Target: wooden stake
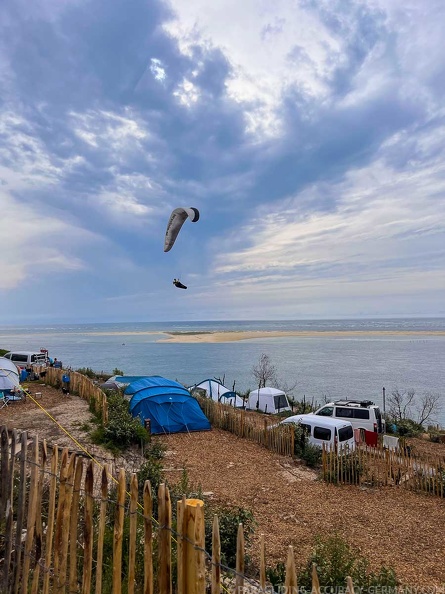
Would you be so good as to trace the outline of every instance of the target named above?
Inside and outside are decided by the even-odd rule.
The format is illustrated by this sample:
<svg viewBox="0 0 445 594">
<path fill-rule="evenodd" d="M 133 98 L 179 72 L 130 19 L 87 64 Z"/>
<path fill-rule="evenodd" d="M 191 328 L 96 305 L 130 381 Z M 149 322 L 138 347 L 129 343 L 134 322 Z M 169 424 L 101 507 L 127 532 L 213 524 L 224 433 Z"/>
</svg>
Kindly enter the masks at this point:
<svg viewBox="0 0 445 594">
<path fill-rule="evenodd" d="M 238 527 L 237 541 L 236 564 L 236 578 L 235 580 L 236 592 L 242 592 L 244 587 L 244 540 L 243 525 L 240 523 Z"/>
<path fill-rule="evenodd" d="M 144 485 L 143 499 L 144 507 L 144 594 L 153 594 L 153 583 L 152 544 L 152 499 L 151 486 L 149 481 L 146 481 Z"/>
<path fill-rule="evenodd" d="M 51 473 L 49 497 L 48 522 L 47 526 L 45 548 L 45 567 L 49 568 L 51 565 L 53 538 L 54 522 L 56 499 L 57 476 L 56 475 L 58 463 L 58 447 L 54 445 L 51 460 Z M 50 576 L 49 572 L 46 572 L 43 581 L 43 594 L 49 594 L 49 584 Z"/>
<path fill-rule="evenodd" d="M 221 594 L 221 550 L 220 541 L 219 522 L 216 514 L 213 521 L 212 542 L 212 585 L 211 594 Z"/>
<path fill-rule="evenodd" d="M 265 538 L 263 533 L 261 533 L 260 538 L 260 586 L 262 590 L 265 590 L 266 584 L 266 566 L 265 543 Z"/>
<path fill-rule="evenodd" d="M 108 468 L 106 464 L 102 470 L 101 481 L 101 498 L 100 511 L 98 535 L 97 552 L 96 579 L 95 594 L 102 594 L 103 545 L 104 541 L 106 518 L 108 491 Z"/>
<path fill-rule="evenodd" d="M 126 487 L 125 483 L 126 479 L 125 472 L 122 468 L 119 472 L 117 499 L 117 508 L 114 529 L 113 554 L 113 575 L 112 594 L 121 594 L 122 590 L 122 557 L 123 541 L 124 519 L 124 511 Z"/>
<path fill-rule="evenodd" d="M 128 594 L 134 594 L 135 580 L 136 550 L 137 522 L 137 518 L 138 488 L 137 476 L 134 472 L 131 477 L 130 490 L 130 523 L 129 546 L 128 571 Z"/>
<path fill-rule="evenodd" d="M 286 564 L 285 589 L 286 594 L 297 594 L 297 581 L 293 551 L 293 547 L 289 545 L 288 550 L 288 554 Z"/>
</svg>

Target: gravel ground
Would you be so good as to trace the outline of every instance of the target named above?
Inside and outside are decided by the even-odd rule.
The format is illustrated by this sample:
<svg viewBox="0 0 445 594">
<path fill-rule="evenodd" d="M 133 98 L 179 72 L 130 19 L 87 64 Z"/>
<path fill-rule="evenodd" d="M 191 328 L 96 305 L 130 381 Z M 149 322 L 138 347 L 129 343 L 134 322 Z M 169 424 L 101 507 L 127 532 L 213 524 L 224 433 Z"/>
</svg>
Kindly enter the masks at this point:
<svg viewBox="0 0 445 594">
<path fill-rule="evenodd" d="M 337 532 L 369 559 L 373 569 L 378 569 L 381 564 L 393 566 L 402 582 L 411 586 L 431 586 L 445 584 L 445 501 L 435 497 L 413 493 L 392 487 L 376 489 L 328 485 L 318 480 L 315 473 L 287 458 L 281 457 L 258 445 L 223 431 L 215 429 L 208 432 L 164 436 L 160 438 L 168 448 L 165 464 L 167 477 L 171 484 L 179 477 L 185 465 L 192 485 L 201 485 L 203 491 L 213 493 L 209 497 L 216 502 L 245 507 L 253 512 L 257 525 L 251 555 L 254 560 L 258 559 L 258 545 L 260 532 L 266 534 L 267 562 L 270 566 L 285 560 L 288 544 L 294 545 L 297 566 L 301 567 L 309 556 L 315 535 Z M 75 396 L 63 396 L 60 390 L 31 383 L 31 393 L 42 392 L 41 403 L 61 425 L 68 429 L 78 441 L 93 451 L 96 456 L 110 457 L 109 452 L 91 444 L 86 427 L 91 425 L 91 415 L 86 402 Z M 24 403 L 11 404 L 0 411 L 0 425 L 6 424 L 9 428 L 26 429 L 52 443 L 77 449 L 66 434 L 28 398 Z M 419 449 L 424 449 L 428 444 L 416 440 Z M 133 452 L 130 457 L 133 468 L 136 462 Z M 437 444 L 443 451 L 445 446 Z"/>
</svg>

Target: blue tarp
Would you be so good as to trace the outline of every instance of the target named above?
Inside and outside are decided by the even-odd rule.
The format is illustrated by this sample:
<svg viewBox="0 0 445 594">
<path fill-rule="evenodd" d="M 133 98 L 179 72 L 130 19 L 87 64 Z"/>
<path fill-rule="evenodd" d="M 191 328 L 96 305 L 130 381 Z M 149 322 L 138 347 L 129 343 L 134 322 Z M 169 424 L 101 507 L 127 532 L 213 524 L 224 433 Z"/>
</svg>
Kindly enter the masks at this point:
<svg viewBox="0 0 445 594">
<path fill-rule="evenodd" d="M 150 376 L 133 381 L 125 390 L 124 395 L 132 395 L 129 406 L 129 410 L 134 417 L 139 417 L 143 425 L 146 419 L 150 419 L 150 430 L 152 434 L 172 433 L 211 430 L 210 423 L 200 408 L 198 403 L 182 385 L 177 382 L 158 376 Z"/>
</svg>

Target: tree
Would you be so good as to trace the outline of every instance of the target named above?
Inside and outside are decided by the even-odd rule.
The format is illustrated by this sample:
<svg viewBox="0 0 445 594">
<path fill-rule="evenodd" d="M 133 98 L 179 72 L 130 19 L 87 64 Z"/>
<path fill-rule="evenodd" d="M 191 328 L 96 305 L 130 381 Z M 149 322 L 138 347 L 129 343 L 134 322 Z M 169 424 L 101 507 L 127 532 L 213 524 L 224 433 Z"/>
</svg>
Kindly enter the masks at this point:
<svg viewBox="0 0 445 594">
<path fill-rule="evenodd" d="M 403 420 L 408 418 L 412 418 L 412 404 L 414 399 L 415 393 L 413 390 L 400 392 L 398 388 L 396 388 L 391 393 L 388 399 L 388 410 L 391 417 L 397 421 Z"/>
<path fill-rule="evenodd" d="M 265 387 L 267 383 L 276 382 L 277 376 L 276 367 L 272 363 L 269 356 L 264 353 L 262 353 L 257 364 L 252 369 L 252 373 L 256 380 L 259 388 Z"/>
<path fill-rule="evenodd" d="M 440 410 L 440 395 L 427 392 L 417 398 L 414 390 L 410 390 L 401 392 L 396 387 L 392 392 L 388 399 L 388 410 L 390 417 L 396 421 L 402 421 L 407 419 L 412 420 L 421 425 L 434 421 Z"/>
<path fill-rule="evenodd" d="M 418 417 L 417 422 L 421 425 L 430 422 L 435 421 L 437 416 L 440 411 L 440 394 L 435 394 L 427 392 L 421 396 L 419 401 L 416 406 Z"/>
</svg>

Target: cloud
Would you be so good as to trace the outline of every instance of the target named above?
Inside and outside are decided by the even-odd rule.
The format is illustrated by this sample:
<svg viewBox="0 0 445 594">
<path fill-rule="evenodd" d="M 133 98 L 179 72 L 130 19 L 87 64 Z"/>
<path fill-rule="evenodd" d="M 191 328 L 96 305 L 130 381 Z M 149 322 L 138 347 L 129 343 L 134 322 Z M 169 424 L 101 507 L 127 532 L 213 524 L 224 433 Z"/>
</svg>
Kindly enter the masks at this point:
<svg viewBox="0 0 445 594">
<path fill-rule="evenodd" d="M 46 315 L 50 300 L 54 312 L 71 307 L 73 317 L 83 315 L 86 294 L 91 312 L 119 319 L 126 303 L 142 317 L 175 313 L 179 297 L 171 291 L 171 279 L 182 274 L 192 281 L 194 296 L 182 296 L 183 315 L 212 317 L 212 312 L 238 317 L 250 312 L 266 315 L 304 315 L 348 312 L 397 310 L 398 299 L 404 310 L 439 311 L 443 281 L 443 197 L 445 56 L 440 50 L 444 7 L 439 0 L 421 6 L 413 0 L 299 0 L 295 3 L 218 0 L 204 5 L 202 0 L 136 0 L 130 4 L 117 0 L 36 0 L 26 11 L 24 1 L 5 0 L 0 9 L 0 165 L 1 229 L 12 251 L 3 264 L 2 308 L 19 314 L 29 281 L 57 279 L 57 289 L 50 298 L 43 284 L 33 291 L 42 315 Z M 196 229 L 185 229 L 177 250 L 167 256 L 161 252 L 167 218 L 173 207 L 194 205 L 203 213 Z"/>
</svg>

